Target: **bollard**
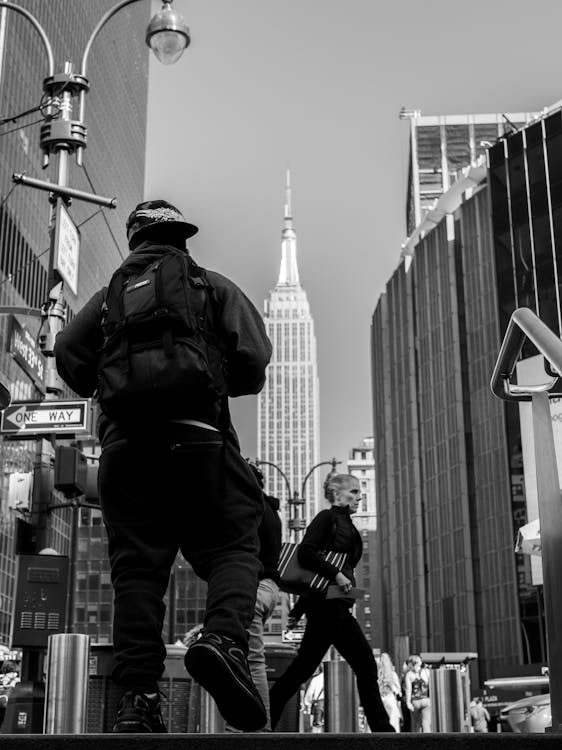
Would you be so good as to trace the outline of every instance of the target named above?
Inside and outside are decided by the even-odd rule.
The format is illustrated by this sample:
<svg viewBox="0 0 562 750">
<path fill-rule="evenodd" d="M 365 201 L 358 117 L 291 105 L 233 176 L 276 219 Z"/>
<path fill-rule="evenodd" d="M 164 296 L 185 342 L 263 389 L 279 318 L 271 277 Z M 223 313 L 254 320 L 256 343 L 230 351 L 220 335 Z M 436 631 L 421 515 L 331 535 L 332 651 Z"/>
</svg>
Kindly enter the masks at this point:
<svg viewBox="0 0 562 750">
<path fill-rule="evenodd" d="M 89 677 L 89 653 L 90 639 L 88 635 L 80 634 L 55 634 L 48 637 L 48 649 L 46 671 L 45 717 L 43 730 L 45 734 L 81 734 L 86 732 L 87 708 L 87 696 Z"/>
<path fill-rule="evenodd" d="M 359 731 L 358 720 L 358 703 L 356 692 L 354 675 L 347 662 L 340 660 L 328 660 L 323 663 L 324 671 L 325 699 L 325 720 L 324 731 L 342 733 Z"/>
</svg>

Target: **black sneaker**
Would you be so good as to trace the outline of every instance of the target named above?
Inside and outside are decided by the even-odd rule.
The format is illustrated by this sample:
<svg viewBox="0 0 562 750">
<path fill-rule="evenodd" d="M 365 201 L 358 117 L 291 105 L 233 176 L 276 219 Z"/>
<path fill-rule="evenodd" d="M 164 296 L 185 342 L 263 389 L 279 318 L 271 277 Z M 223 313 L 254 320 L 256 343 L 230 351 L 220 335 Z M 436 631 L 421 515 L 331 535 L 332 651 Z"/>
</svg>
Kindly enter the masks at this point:
<svg viewBox="0 0 562 750">
<path fill-rule="evenodd" d="M 142 692 L 134 690 L 128 690 L 122 697 L 118 705 L 117 718 L 112 731 L 116 733 L 166 733 L 167 729 L 162 718 L 160 697 L 158 693 L 154 698 L 150 698 Z"/>
<path fill-rule="evenodd" d="M 252 680 L 245 652 L 233 639 L 210 632 L 203 632 L 199 639 L 189 648 L 185 656 L 185 666 L 190 675 L 213 697 L 221 714 L 227 723 L 242 731 L 255 731 L 264 727 L 268 718 L 263 702 Z"/>
</svg>

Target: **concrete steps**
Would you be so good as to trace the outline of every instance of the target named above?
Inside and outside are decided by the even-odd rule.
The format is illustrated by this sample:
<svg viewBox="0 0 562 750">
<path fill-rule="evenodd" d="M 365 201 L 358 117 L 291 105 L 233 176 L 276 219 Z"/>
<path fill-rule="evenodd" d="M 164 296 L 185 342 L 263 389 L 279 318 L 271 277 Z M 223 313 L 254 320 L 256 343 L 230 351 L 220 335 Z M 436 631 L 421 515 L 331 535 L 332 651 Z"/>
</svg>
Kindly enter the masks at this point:
<svg viewBox="0 0 562 750">
<path fill-rule="evenodd" d="M 562 734 L 471 734 L 327 734 L 311 734 L 273 733 L 269 734 L 246 734 L 218 735 L 204 734 L 132 735 L 122 734 L 56 735 L 0 735 L 0 750 L 324 750 L 449 750 L 534 750 L 560 750 L 562 746 Z"/>
</svg>

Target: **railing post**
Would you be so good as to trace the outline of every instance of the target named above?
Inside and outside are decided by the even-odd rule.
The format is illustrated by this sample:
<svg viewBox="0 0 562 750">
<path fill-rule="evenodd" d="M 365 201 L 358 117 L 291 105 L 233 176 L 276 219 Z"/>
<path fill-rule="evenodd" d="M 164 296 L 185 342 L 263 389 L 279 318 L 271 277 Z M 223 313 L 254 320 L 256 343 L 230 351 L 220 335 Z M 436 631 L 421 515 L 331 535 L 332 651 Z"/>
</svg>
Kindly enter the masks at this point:
<svg viewBox="0 0 562 750">
<path fill-rule="evenodd" d="M 535 393 L 532 397 L 532 409 L 540 527 L 544 588 L 545 614 L 547 638 L 552 721 L 552 731 L 562 731 L 562 628 L 560 624 L 560 614 L 562 610 L 562 502 L 555 449 L 549 398 L 547 393 Z"/>
</svg>

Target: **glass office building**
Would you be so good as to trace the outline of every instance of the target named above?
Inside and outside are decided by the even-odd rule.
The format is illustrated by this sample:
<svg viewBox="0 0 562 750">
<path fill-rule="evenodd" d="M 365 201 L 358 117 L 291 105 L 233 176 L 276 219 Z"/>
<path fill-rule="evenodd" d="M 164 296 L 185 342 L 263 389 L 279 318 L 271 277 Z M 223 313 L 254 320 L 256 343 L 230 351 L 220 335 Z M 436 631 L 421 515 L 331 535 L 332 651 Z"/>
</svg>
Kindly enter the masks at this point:
<svg viewBox="0 0 562 750">
<path fill-rule="evenodd" d="M 429 208 L 439 218 L 416 237 L 377 303 L 372 322 L 372 356 L 375 453 L 384 632 L 383 647 L 388 649 L 407 636 L 411 652 L 430 651 L 477 652 L 479 681 L 513 671 L 519 665 L 545 662 L 541 588 L 532 585 L 529 558 L 514 553 L 515 532 L 527 521 L 518 408 L 492 397 L 489 382 L 509 317 L 518 306 L 529 306 L 554 330 L 560 334 L 559 280 L 562 177 L 556 154 L 562 143 L 562 122 L 559 110 L 502 133 L 489 146 L 489 168 L 469 182 L 467 170 L 459 170 L 456 181 L 456 203 L 451 203 L 453 184 Z"/>
</svg>

